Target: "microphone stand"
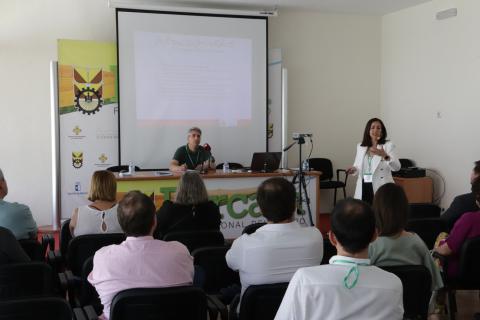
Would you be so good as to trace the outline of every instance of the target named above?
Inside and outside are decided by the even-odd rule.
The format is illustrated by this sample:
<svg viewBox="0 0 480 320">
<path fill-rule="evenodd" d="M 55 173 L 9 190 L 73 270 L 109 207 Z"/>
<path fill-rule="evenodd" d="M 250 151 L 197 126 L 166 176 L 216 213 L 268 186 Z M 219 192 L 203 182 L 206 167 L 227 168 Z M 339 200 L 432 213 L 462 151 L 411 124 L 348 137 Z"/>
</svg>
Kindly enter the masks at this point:
<svg viewBox="0 0 480 320">
<path fill-rule="evenodd" d="M 314 226 L 311 210 L 310 203 L 310 199 L 308 195 L 305 177 L 305 172 L 303 171 L 302 152 L 302 145 L 306 143 L 304 137 L 299 137 L 297 141 L 294 142 L 284 149 L 284 151 L 287 151 L 296 144 L 300 145 L 299 146 L 299 170 L 292 179 L 292 183 L 295 184 L 297 179 L 299 180 L 297 205 L 297 215 L 304 215 L 303 204 L 303 195 L 304 195 L 309 219 L 310 221 L 310 225 Z"/>
</svg>

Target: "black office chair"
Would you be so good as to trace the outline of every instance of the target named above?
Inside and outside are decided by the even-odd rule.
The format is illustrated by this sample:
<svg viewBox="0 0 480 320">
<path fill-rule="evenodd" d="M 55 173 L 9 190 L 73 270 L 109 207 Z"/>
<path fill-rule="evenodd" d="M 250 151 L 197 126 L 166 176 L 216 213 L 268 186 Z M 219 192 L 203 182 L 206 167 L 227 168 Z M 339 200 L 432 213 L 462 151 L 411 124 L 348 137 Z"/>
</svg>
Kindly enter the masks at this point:
<svg viewBox="0 0 480 320">
<path fill-rule="evenodd" d="M 399 161 L 401 165 L 402 170 L 404 168 L 415 167 L 415 164 L 413 160 L 404 158 L 400 158 Z"/>
<path fill-rule="evenodd" d="M 126 238 L 125 234 L 121 233 L 113 233 L 109 234 L 92 234 L 79 236 L 72 239 L 69 244 L 66 255 L 66 267 L 75 275 L 80 275 L 83 265 L 86 260 L 94 255 L 97 250 L 105 246 L 115 244 L 119 244 L 125 240 Z"/>
<path fill-rule="evenodd" d="M 18 240 L 18 241 L 20 245 L 28 256 L 29 256 L 32 261 L 45 261 L 46 246 L 43 245 L 35 239 L 20 239 L 22 240 Z"/>
<path fill-rule="evenodd" d="M 447 309 L 449 315 L 449 319 L 454 320 L 457 309 L 457 306 L 455 294 L 456 290 L 480 290 L 480 273 L 477 271 L 480 270 L 480 237 L 467 239 L 463 244 L 459 253 L 460 258 L 458 272 L 457 276 L 453 278 L 448 277 L 447 273 L 442 271 L 442 275 L 448 299 Z M 448 258 L 435 253 L 434 256 L 440 258 L 442 262 L 444 271 L 448 268 Z"/>
<path fill-rule="evenodd" d="M 441 209 L 440 207 L 434 204 L 430 203 L 410 203 L 409 206 L 409 215 L 410 219 L 431 218 L 438 218 L 440 217 Z"/>
<path fill-rule="evenodd" d="M 233 162 L 228 162 L 230 171 L 231 170 L 239 170 L 244 168 L 245 167 L 241 164 Z M 223 169 L 223 164 L 225 163 L 219 163 L 216 167 L 216 169 Z"/>
<path fill-rule="evenodd" d="M 310 170 L 320 171 L 323 173 L 320 177 L 320 189 L 334 189 L 334 197 L 333 204 L 335 207 L 337 196 L 337 189 L 340 188 L 343 190 L 343 195 L 346 199 L 346 187 L 348 176 L 345 169 L 336 169 L 336 180 L 332 180 L 333 176 L 333 166 L 331 160 L 324 158 L 309 158 L 308 161 Z M 344 181 L 340 181 L 340 172 L 343 172 L 345 177 Z"/>
<path fill-rule="evenodd" d="M 73 315 L 70 307 L 64 298 L 53 297 L 44 297 L 40 298 L 34 298 L 18 300 L 9 300 L 0 302 L 0 319 L 17 320 L 48 319 L 49 320 L 72 320 Z"/>
<path fill-rule="evenodd" d="M 202 230 L 200 231 L 193 231 L 171 232 L 166 234 L 163 238 L 164 241 L 177 241 L 183 244 L 192 252 L 196 249 L 203 247 L 218 246 L 223 246 L 225 241 L 223 235 L 220 231 L 210 230 Z"/>
<path fill-rule="evenodd" d="M 437 236 L 442 232 L 447 232 L 447 227 L 444 221 L 439 218 L 421 218 L 419 219 L 412 219 L 407 222 L 406 230 L 416 233 L 425 243 L 429 250 L 433 249 Z"/>
<path fill-rule="evenodd" d="M 257 229 L 265 225 L 267 223 L 263 222 L 260 222 L 262 223 L 255 223 L 248 225 L 243 229 L 242 234 L 250 234 L 254 233 Z"/>
<path fill-rule="evenodd" d="M 405 265 L 403 266 L 388 266 L 380 267 L 384 270 L 392 273 L 399 277 L 402 283 L 403 289 L 404 319 L 427 319 L 428 313 L 428 307 L 432 291 L 431 287 L 432 281 L 430 272 L 424 265 Z"/>
<path fill-rule="evenodd" d="M 53 273 L 51 267 L 47 264 L 43 262 L 28 262 L 24 263 L 20 263 L 8 264 L 0 266 L 0 300 L 11 299 L 21 299 L 29 297 L 51 296 L 53 293 Z"/>
<path fill-rule="evenodd" d="M 277 312 L 287 289 L 289 283 L 279 283 L 275 284 L 270 284 L 249 286 L 242 296 L 238 320 L 267 320 L 274 319 Z M 231 310 L 229 320 L 237 319 L 235 310 Z"/>
<path fill-rule="evenodd" d="M 203 272 L 204 283 L 202 288 L 204 289 L 207 294 L 219 294 L 220 290 L 235 284 L 240 285 L 239 274 L 228 267 L 225 257 L 229 248 L 224 246 L 220 247 L 205 247 L 194 250 L 192 253 L 194 260 L 194 265 L 201 268 Z"/>
<path fill-rule="evenodd" d="M 201 289 L 190 286 L 179 286 L 181 287 L 157 288 L 144 288 L 130 289 L 119 292 L 114 298 L 111 305 L 110 316 L 110 320 L 126 320 L 149 319 L 172 319 L 207 320 L 207 299 L 205 293 Z"/>
<path fill-rule="evenodd" d="M 127 165 L 119 165 L 115 166 L 112 166 L 107 168 L 108 171 L 113 172 L 129 171 L 129 166 Z M 135 167 L 135 171 L 139 171 L 141 170 L 140 167 L 136 166 Z"/>
</svg>

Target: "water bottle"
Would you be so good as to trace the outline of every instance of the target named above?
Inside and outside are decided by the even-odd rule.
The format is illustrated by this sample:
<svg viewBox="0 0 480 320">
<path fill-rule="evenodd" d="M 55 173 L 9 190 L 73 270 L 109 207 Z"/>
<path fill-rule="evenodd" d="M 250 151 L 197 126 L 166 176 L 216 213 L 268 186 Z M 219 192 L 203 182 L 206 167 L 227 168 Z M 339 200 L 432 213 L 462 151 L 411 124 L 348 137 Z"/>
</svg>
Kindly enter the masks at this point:
<svg viewBox="0 0 480 320">
<path fill-rule="evenodd" d="M 130 164 L 129 165 L 129 173 L 132 175 L 136 174 L 135 173 L 135 167 L 132 163 Z"/>
<path fill-rule="evenodd" d="M 230 171 L 229 168 L 229 164 L 228 162 L 224 162 L 223 167 L 223 171 L 224 173 L 228 173 Z"/>
<path fill-rule="evenodd" d="M 302 165 L 302 169 L 305 173 L 306 172 L 310 170 L 309 166 L 309 162 L 307 158 L 306 160 L 303 161 Z"/>
</svg>

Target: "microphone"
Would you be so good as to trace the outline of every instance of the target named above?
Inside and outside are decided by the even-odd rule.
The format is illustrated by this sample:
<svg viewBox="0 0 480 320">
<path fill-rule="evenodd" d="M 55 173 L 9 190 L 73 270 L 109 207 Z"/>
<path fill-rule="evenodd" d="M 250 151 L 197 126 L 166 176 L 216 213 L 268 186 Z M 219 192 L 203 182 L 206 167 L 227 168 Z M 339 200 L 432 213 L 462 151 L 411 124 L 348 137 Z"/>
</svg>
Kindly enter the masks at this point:
<svg viewBox="0 0 480 320">
<path fill-rule="evenodd" d="M 211 153 L 211 149 L 212 149 L 210 145 L 207 143 L 206 142 L 203 146 L 204 149 L 207 153 L 208 151 L 208 165 L 207 172 L 210 168 L 210 166 L 211 156 L 212 158 Z M 203 161 L 202 163 L 202 172 L 203 170 Z"/>
</svg>

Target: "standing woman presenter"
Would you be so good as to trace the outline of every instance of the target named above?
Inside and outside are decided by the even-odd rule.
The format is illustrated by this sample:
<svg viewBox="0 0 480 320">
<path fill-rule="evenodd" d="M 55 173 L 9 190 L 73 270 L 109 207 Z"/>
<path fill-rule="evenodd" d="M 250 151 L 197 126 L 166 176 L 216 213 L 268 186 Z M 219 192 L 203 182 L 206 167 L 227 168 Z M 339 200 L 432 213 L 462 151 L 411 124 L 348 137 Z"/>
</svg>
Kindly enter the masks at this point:
<svg viewBox="0 0 480 320">
<path fill-rule="evenodd" d="M 355 160 L 353 166 L 347 169 L 347 173 L 357 176 L 356 188 L 354 198 L 359 199 L 371 204 L 373 199 L 374 194 L 379 187 L 386 183 L 394 182 L 391 172 L 399 170 L 401 165 L 394 152 L 395 146 L 391 141 L 387 141 L 387 132 L 385 126 L 381 120 L 377 118 L 372 118 L 367 123 L 364 132 L 362 143 L 358 144 Z"/>
</svg>

